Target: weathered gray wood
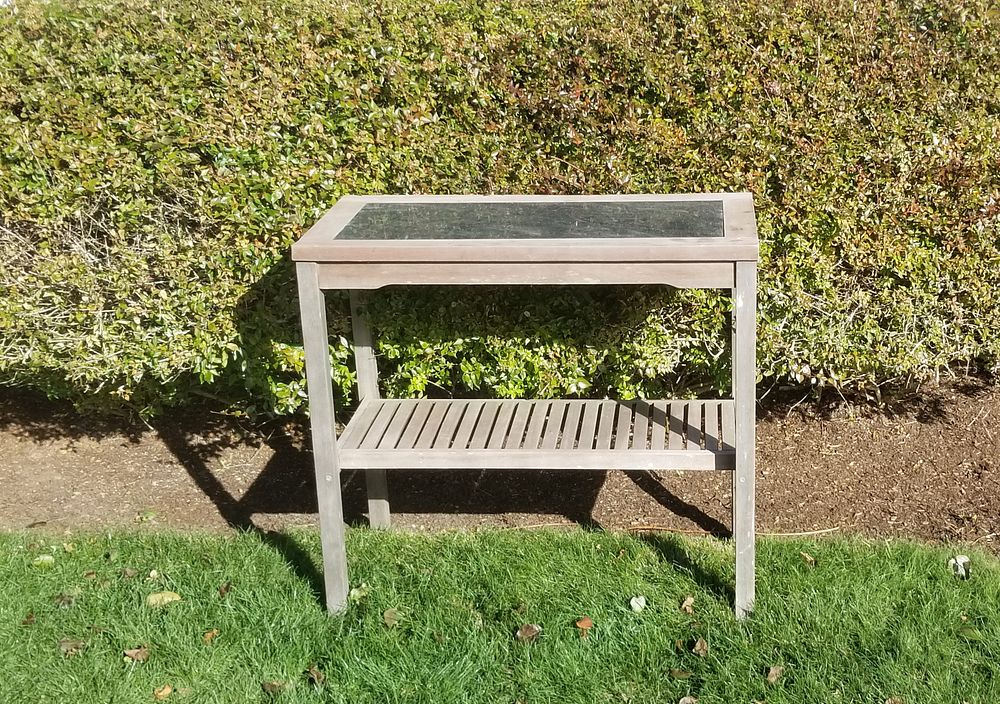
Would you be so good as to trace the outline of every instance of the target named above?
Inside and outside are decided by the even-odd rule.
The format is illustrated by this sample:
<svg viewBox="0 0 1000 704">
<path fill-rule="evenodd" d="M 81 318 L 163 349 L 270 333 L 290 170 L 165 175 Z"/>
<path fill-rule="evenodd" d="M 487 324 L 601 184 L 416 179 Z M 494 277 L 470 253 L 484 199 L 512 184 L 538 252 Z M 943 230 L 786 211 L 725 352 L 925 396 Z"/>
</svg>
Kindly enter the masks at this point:
<svg viewBox="0 0 1000 704">
<path fill-rule="evenodd" d="M 341 454 L 342 465 L 346 469 L 373 467 L 404 470 L 417 469 L 468 470 L 503 469 L 588 470 L 605 471 L 611 469 L 662 469 L 666 467 L 679 470 L 732 470 L 734 461 L 734 452 L 711 453 L 706 451 L 669 450 L 640 452 L 609 450 L 582 452 L 568 452 L 561 450 L 521 449 L 516 451 L 480 449 L 458 450 L 454 448 L 447 450 L 440 449 L 383 451 L 379 450 L 344 450 Z"/>
<path fill-rule="evenodd" d="M 524 439 L 523 444 L 523 448 L 527 450 L 533 450 L 538 449 L 541 434 L 547 415 L 550 402 L 546 401 L 533 401 L 532 412 Z"/>
<path fill-rule="evenodd" d="M 396 447 L 399 449 L 411 449 L 413 448 L 420 433 L 423 429 L 427 419 L 434 405 L 434 401 L 421 399 L 417 404 L 412 415 L 398 440 Z"/>
<path fill-rule="evenodd" d="M 414 445 L 415 449 L 427 449 L 432 447 L 439 432 L 446 413 L 450 404 L 448 401 L 434 401 L 434 404 Z"/>
<path fill-rule="evenodd" d="M 559 400 L 555 400 L 550 403 L 547 418 L 540 445 L 540 449 L 547 450 L 555 449 L 557 445 L 562 432 L 562 424 L 564 419 L 567 402 Z"/>
<path fill-rule="evenodd" d="M 307 387 L 309 399 L 310 421 L 320 522 L 320 533 L 323 556 L 326 606 L 330 613 L 342 611 L 346 606 L 348 590 L 348 578 L 339 457 L 335 434 L 335 419 L 325 300 L 318 281 L 318 265 L 313 263 L 300 263 L 296 266 L 299 301 L 305 354 Z"/>
<path fill-rule="evenodd" d="M 447 412 L 441 424 L 440 430 L 435 440 L 433 447 L 437 449 L 446 449 L 451 447 L 451 442 L 468 405 L 466 401 L 459 400 L 449 404 Z"/>
<path fill-rule="evenodd" d="M 667 427 L 669 412 L 669 405 L 661 401 L 656 401 L 652 403 L 651 424 L 651 438 L 650 449 L 656 451 L 665 449 Z"/>
<path fill-rule="evenodd" d="M 647 401 L 641 400 L 637 400 L 634 404 L 634 416 L 632 436 L 632 449 L 644 451 L 649 447 L 648 433 L 651 410 L 651 406 Z"/>
<path fill-rule="evenodd" d="M 686 409 L 686 402 L 670 402 L 669 432 L 669 449 L 674 450 L 682 449 L 683 445 L 683 439 L 684 413 Z"/>
<path fill-rule="evenodd" d="M 735 447 L 735 411 L 734 402 L 730 400 L 722 402 L 722 424 L 723 440 L 722 449 L 727 450 L 733 450 Z"/>
<path fill-rule="evenodd" d="M 505 449 L 517 449 L 521 448 L 522 440 L 532 408 L 532 403 L 529 401 L 518 401 L 516 407 L 514 417 L 509 431 L 507 440 L 504 446 Z"/>
<path fill-rule="evenodd" d="M 452 448 L 461 449 L 467 448 L 473 432 L 476 427 L 485 402 L 481 400 L 475 400 L 468 403 L 467 409 L 453 440 L 452 444 Z"/>
<path fill-rule="evenodd" d="M 614 450 L 628 450 L 630 446 L 630 436 L 632 421 L 633 402 L 626 401 L 619 403 L 617 421 L 617 428 L 615 433 L 614 446 Z"/>
<path fill-rule="evenodd" d="M 697 451 L 701 449 L 701 440 L 702 406 L 700 403 L 690 402 L 687 405 L 686 436 L 687 440 L 687 449 L 690 451 Z"/>
<path fill-rule="evenodd" d="M 380 409 L 380 405 L 377 399 L 367 399 L 362 401 L 338 440 L 339 446 L 357 446 L 367 434 L 373 420 Z"/>
<path fill-rule="evenodd" d="M 392 449 L 396 448 L 398 441 L 409 422 L 417 406 L 415 402 L 411 400 L 400 401 L 399 408 L 388 426 L 378 447 L 384 449 Z"/>
<path fill-rule="evenodd" d="M 704 406 L 705 431 L 704 429 L 705 450 L 716 452 L 719 448 L 719 440 L 720 436 L 719 425 L 719 403 L 715 401 L 705 401 Z"/>
<path fill-rule="evenodd" d="M 397 411 L 401 408 L 398 401 L 390 400 L 380 402 L 381 408 L 378 414 L 372 423 L 371 427 L 361 442 L 353 445 L 353 447 L 358 447 L 366 449 L 373 449 L 379 447 L 383 437 Z M 352 447 L 350 443 L 342 439 L 341 442 L 341 447 Z"/>
<path fill-rule="evenodd" d="M 487 449 L 502 449 L 509 433 L 512 418 L 516 407 L 516 403 L 508 401 L 501 405 L 499 412 L 495 421 L 493 431 L 487 444 Z"/>
<path fill-rule="evenodd" d="M 617 404 L 613 401 L 603 401 L 600 407 L 600 413 L 597 434 L 595 438 L 595 449 L 599 451 L 602 450 L 607 450 L 611 449 L 612 433 L 614 429 L 615 415 L 618 408 Z"/>
<path fill-rule="evenodd" d="M 500 401 L 490 400 L 485 403 L 476 428 L 472 438 L 469 444 L 469 449 L 484 449 L 490 437 L 497 417 L 500 405 Z"/>
<path fill-rule="evenodd" d="M 736 406 L 735 495 L 733 505 L 733 535 L 736 552 L 736 574 L 735 607 L 737 617 L 744 617 L 752 611 L 755 599 L 755 465 L 756 305 L 756 262 L 736 262 L 735 308 L 736 346 L 734 352 L 735 384 L 734 395 Z"/>
<path fill-rule="evenodd" d="M 590 450 L 594 448 L 595 437 L 600 406 L 596 403 L 590 402 L 585 405 L 577 445 L 577 449 L 582 450 Z"/>
<path fill-rule="evenodd" d="M 562 432 L 560 436 L 559 445 L 559 449 L 574 449 L 576 440 L 579 430 L 580 420 L 584 406 L 584 402 L 579 400 L 574 400 L 567 404 L 566 414 Z"/>
</svg>

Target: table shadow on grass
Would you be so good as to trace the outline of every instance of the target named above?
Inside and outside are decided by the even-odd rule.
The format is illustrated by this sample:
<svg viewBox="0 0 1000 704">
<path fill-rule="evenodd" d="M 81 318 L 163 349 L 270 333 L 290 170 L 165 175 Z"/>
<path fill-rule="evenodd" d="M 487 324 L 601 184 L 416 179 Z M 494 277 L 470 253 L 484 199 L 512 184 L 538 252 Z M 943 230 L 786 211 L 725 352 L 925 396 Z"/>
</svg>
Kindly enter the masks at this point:
<svg viewBox="0 0 1000 704">
<path fill-rule="evenodd" d="M 724 573 L 723 569 L 699 559 L 692 551 L 690 544 L 675 534 L 665 533 L 641 533 L 638 538 L 648 545 L 658 554 L 662 561 L 669 564 L 677 571 L 687 574 L 699 587 L 732 605 L 736 602 L 732 575 Z"/>
</svg>

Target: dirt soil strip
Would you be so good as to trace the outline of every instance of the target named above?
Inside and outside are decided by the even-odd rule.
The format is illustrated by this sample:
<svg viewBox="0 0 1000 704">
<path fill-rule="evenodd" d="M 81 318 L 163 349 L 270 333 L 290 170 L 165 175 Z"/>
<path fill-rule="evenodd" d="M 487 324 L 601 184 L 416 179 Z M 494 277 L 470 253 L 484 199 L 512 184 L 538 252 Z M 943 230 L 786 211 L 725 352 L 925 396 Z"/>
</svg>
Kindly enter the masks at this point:
<svg viewBox="0 0 1000 704">
<path fill-rule="evenodd" d="M 218 530 L 254 526 L 266 530 L 317 523 L 311 461 L 300 420 L 250 429 L 220 414 L 187 411 L 157 422 L 154 429 L 118 422 L 86 420 L 65 407 L 7 390 L 0 398 L 0 529 L 78 530 L 141 525 Z M 760 532 L 790 533 L 833 529 L 873 536 L 909 536 L 933 540 L 975 541 L 986 547 L 1000 546 L 1000 389 L 978 380 L 965 380 L 910 396 L 877 413 L 867 408 L 767 402 L 759 409 L 757 517 Z M 621 531 L 647 526 L 726 535 L 730 521 L 730 474 L 721 472 L 414 472 L 389 475 L 394 526 L 418 530 L 579 524 Z M 352 472 L 343 476 L 348 521 L 365 524 L 364 474 Z"/>
</svg>

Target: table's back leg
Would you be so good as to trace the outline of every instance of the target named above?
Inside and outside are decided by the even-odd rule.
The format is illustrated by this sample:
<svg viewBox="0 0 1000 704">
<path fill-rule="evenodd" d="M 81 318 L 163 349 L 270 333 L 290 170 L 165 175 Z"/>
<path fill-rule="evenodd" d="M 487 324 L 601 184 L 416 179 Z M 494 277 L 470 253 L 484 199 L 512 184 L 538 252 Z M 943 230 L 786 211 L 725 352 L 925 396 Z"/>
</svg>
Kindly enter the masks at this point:
<svg viewBox="0 0 1000 704">
<path fill-rule="evenodd" d="M 358 290 L 350 290 L 351 315 L 359 398 L 379 398 L 378 375 L 377 362 L 370 328 L 365 307 L 365 292 Z M 374 528 L 388 528 L 390 524 L 390 508 L 388 498 L 386 470 L 369 470 L 365 472 L 368 497 L 369 519 L 370 526 Z"/>
<path fill-rule="evenodd" d="M 335 432 L 335 420 L 325 299 L 318 280 L 318 265 L 310 262 L 297 263 L 298 290 L 306 363 L 306 374 L 322 544 L 326 603 L 329 613 L 340 612 L 346 606 L 348 587 L 345 535 L 339 461 Z"/>
<path fill-rule="evenodd" d="M 736 262 L 736 286 L 734 291 L 733 390 L 736 408 L 736 448 L 733 508 L 733 536 L 736 553 L 735 609 L 737 617 L 742 618 L 752 611 L 755 599 L 755 396 L 756 372 L 756 262 Z"/>
</svg>

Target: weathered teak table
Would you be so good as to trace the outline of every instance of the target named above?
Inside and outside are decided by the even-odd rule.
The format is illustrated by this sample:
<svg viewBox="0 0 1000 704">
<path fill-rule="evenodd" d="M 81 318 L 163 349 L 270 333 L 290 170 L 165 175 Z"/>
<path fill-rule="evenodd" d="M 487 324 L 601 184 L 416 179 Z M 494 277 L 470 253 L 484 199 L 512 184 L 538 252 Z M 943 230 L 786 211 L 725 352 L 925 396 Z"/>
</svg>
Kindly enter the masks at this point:
<svg viewBox="0 0 1000 704">
<path fill-rule="evenodd" d="M 303 330 L 328 608 L 333 613 L 345 607 L 348 590 L 340 470 L 366 470 L 370 524 L 383 528 L 389 521 L 385 471 L 391 469 L 650 469 L 729 470 L 734 472 L 733 530 L 736 553 L 735 609 L 740 617 L 749 612 L 754 602 L 755 314 L 758 242 L 751 194 L 705 194 L 555 197 L 541 196 L 396 196 L 344 197 L 294 245 Z M 361 292 L 387 285 L 649 284 L 730 289 L 733 297 L 733 398 L 716 400 L 393 400 L 380 398 L 371 335 L 363 314 Z M 360 405 L 340 437 L 336 438 L 324 289 L 350 289 Z"/>
</svg>

